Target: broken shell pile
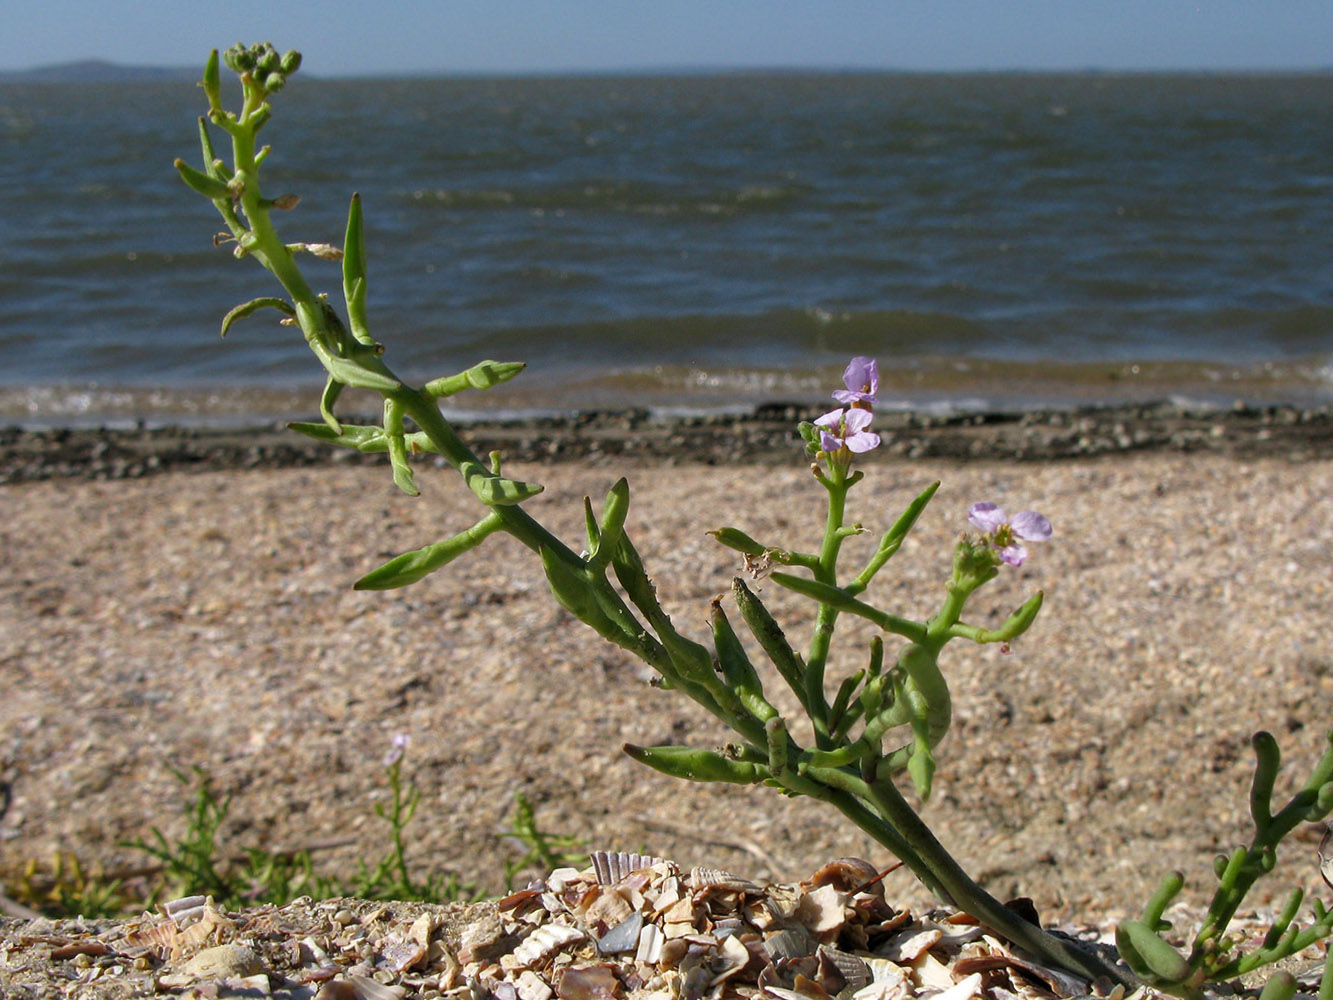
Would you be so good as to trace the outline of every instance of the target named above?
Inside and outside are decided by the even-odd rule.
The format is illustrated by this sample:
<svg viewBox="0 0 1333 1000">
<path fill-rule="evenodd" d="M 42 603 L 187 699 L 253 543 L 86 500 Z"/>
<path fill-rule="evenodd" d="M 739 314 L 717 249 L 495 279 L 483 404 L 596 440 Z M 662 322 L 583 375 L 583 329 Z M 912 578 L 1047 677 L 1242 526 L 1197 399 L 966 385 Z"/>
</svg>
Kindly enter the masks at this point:
<svg viewBox="0 0 1333 1000">
<path fill-rule="evenodd" d="M 887 903 L 876 868 L 858 858 L 833 861 L 804 882 L 763 886 L 721 870 L 697 867 L 686 873 L 670 861 L 631 854 L 596 852 L 589 870 L 561 869 L 496 903 L 466 908 L 344 900 L 287 904 L 227 915 L 202 896 L 178 900 L 111 935 L 50 937 L 50 960 L 65 959 L 71 978 L 90 983 L 136 972 L 151 979 L 150 990 L 188 996 L 260 995 L 308 1000 L 397 1000 L 409 996 L 446 996 L 464 1000 L 721 1000 L 732 996 L 765 1000 L 891 1000 L 932 997 L 942 1000 L 1037 1000 L 1088 995 L 1095 985 L 1017 954 L 962 914 L 935 912 L 918 918 Z M 18 966 L 16 953 L 0 953 L 0 985 Z M 448 915 L 467 917 L 450 925 Z"/>
<path fill-rule="evenodd" d="M 1087 995 L 1094 984 L 1019 956 L 965 916 L 941 914 L 917 918 L 886 903 L 879 872 L 865 860 L 848 858 L 828 863 L 805 882 L 763 886 L 724 871 L 698 867 L 685 874 L 672 862 L 634 855 L 597 852 L 590 871 L 561 870 L 498 903 L 504 926 L 487 931 L 475 928 L 459 954 L 465 980 L 500 1000 L 611 1000 L 622 997 L 669 1000 L 732 996 L 798 1000 L 897 1000 L 933 996 L 941 1000 L 1032 998 Z"/>
</svg>

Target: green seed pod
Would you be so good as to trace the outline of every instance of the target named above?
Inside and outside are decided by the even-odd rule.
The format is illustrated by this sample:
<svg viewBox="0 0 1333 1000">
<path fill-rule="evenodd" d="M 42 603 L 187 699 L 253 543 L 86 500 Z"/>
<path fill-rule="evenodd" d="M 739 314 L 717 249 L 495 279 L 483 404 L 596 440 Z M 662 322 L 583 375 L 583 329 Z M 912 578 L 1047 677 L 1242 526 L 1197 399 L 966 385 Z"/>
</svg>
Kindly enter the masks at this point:
<svg viewBox="0 0 1333 1000">
<path fill-rule="evenodd" d="M 627 480 L 623 476 L 611 488 L 604 502 L 600 525 L 596 526 L 597 539 L 590 542 L 590 561 L 593 565 L 604 566 L 608 565 L 619 546 L 629 508 L 629 489 Z M 589 501 L 587 511 L 591 517 L 591 506 Z M 592 530 L 590 529 L 590 541 L 592 538 Z"/>
<path fill-rule="evenodd" d="M 355 590 L 381 590 L 399 588 L 416 582 L 479 545 L 503 524 L 496 512 L 491 512 L 473 527 L 446 540 L 398 556 L 363 577 L 354 584 Z"/>
<path fill-rule="evenodd" d="M 1192 969 L 1188 961 L 1170 945 L 1145 925 L 1136 921 L 1122 921 L 1116 929 L 1116 943 L 1122 957 L 1134 972 L 1151 985 L 1165 987 L 1183 983 L 1191 976 Z"/>
<path fill-rule="evenodd" d="M 384 426 L 394 483 L 407 495 L 415 497 L 420 495 L 408 459 L 403 427 L 403 413 L 401 405 L 392 399 L 386 398 L 384 404 Z"/>
<path fill-rule="evenodd" d="M 1322 785 L 1318 790 L 1314 803 L 1306 813 L 1305 818 L 1307 822 L 1318 822 L 1333 812 L 1333 782 L 1329 782 Z"/>
<path fill-rule="evenodd" d="M 510 506 L 518 504 L 544 491 L 543 485 L 512 480 L 493 474 L 477 462 L 468 461 L 460 464 L 459 471 L 470 489 L 487 506 Z"/>
<path fill-rule="evenodd" d="M 868 681 L 859 698 L 865 719 L 871 720 L 880 714 L 884 706 L 886 691 L 891 692 L 891 675 L 881 673 Z"/>
<path fill-rule="evenodd" d="M 547 546 L 542 546 L 540 552 L 543 568 L 553 595 L 560 606 L 604 637 L 614 642 L 624 641 L 625 634 L 604 611 L 593 590 L 590 582 L 582 573 L 570 566 L 555 552 Z"/>
<path fill-rule="evenodd" d="M 178 158 L 174 161 L 174 165 L 184 182 L 197 192 L 213 200 L 230 203 L 232 196 L 232 189 L 224 182 L 191 166 L 183 160 Z"/>
<path fill-rule="evenodd" d="M 1297 980 L 1291 973 L 1284 970 L 1277 972 L 1267 980 L 1259 996 L 1259 1000 L 1293 1000 L 1296 994 L 1298 986 Z"/>
<path fill-rule="evenodd" d="M 220 109 L 222 105 L 221 98 L 221 92 L 218 51 L 214 48 L 211 52 L 206 64 L 201 82 L 201 86 L 205 91 L 211 109 Z"/>
<path fill-rule="evenodd" d="M 592 505 L 590 497 L 584 496 L 585 531 L 587 539 L 587 554 L 595 552 L 600 541 L 600 531 Z"/>
<path fill-rule="evenodd" d="M 286 425 L 288 429 L 320 441 L 347 446 L 366 453 L 380 453 L 388 451 L 388 441 L 381 426 L 347 425 L 343 424 L 340 431 L 336 431 L 328 423 L 315 423 L 293 422 Z"/>
<path fill-rule="evenodd" d="M 1275 781 L 1281 762 L 1280 750 L 1274 737 L 1269 732 L 1261 731 L 1254 734 L 1251 741 L 1256 757 L 1255 770 L 1250 793 L 1250 809 L 1257 829 L 1262 833 L 1272 821 L 1271 802 Z"/>
<path fill-rule="evenodd" d="M 933 776 L 936 766 L 930 746 L 926 740 L 918 738 L 908 759 L 907 770 L 917 792 L 923 803 L 928 801 L 932 790 Z"/>
<path fill-rule="evenodd" d="M 830 732 L 837 732 L 841 727 L 841 723 L 849 705 L 853 694 L 865 675 L 865 671 L 858 671 L 844 679 L 840 684 L 833 703 L 829 713 L 828 722 Z"/>
<path fill-rule="evenodd" d="M 622 750 L 633 759 L 668 775 L 698 782 L 723 782 L 741 784 L 757 784 L 769 777 L 768 768 L 750 762 L 735 760 L 713 751 L 677 746 L 641 747 L 626 743 Z"/>
<path fill-rule="evenodd" d="M 762 682 L 721 607 L 719 598 L 715 598 L 711 604 L 710 619 L 718 665 L 724 681 L 748 712 L 761 722 L 767 722 L 777 716 L 777 711 L 764 698 Z"/>
<path fill-rule="evenodd" d="M 328 372 L 346 385 L 378 392 L 393 392 L 402 387 L 398 380 L 363 366 L 356 357 L 345 358 L 334 355 L 329 355 L 321 358 Z"/>
<path fill-rule="evenodd" d="M 761 557 L 768 549 L 745 533 L 735 528 L 725 527 L 706 533 L 712 536 L 722 545 L 752 557 Z"/>
<path fill-rule="evenodd" d="M 234 307 L 225 315 L 221 325 L 221 336 L 225 337 L 230 328 L 237 320 L 248 316 L 262 308 L 273 308 L 289 316 L 295 315 L 295 308 L 288 301 L 274 297 L 261 297 Z"/>
<path fill-rule="evenodd" d="M 327 426 L 336 434 L 341 435 L 343 431 L 341 423 L 334 414 L 334 408 L 344 385 L 329 375 L 320 400 L 320 413 Z"/>
<path fill-rule="evenodd" d="M 519 374 L 527 366 L 523 362 L 497 362 L 488 360 L 479 363 L 461 373 L 436 379 L 423 385 L 423 391 L 430 396 L 436 398 L 447 397 L 468 389 L 486 390 L 508 381 Z"/>
<path fill-rule="evenodd" d="M 740 578 L 733 578 L 732 590 L 743 618 L 765 653 L 788 685 L 804 700 L 805 665 L 790 645 L 782 629 L 759 599 Z"/>
<path fill-rule="evenodd" d="M 1182 890 L 1185 883 L 1184 873 L 1178 870 L 1169 873 L 1164 878 L 1145 907 L 1141 922 L 1145 927 L 1158 932 L 1170 929 L 1171 923 L 1163 919 L 1163 913 Z M 1244 849 L 1240 849 L 1240 854 L 1243 860 Z"/>
<path fill-rule="evenodd" d="M 349 207 L 343 250 L 342 266 L 344 298 L 352 334 L 361 342 L 371 341 L 366 316 L 366 256 L 360 194 L 353 194 Z"/>
</svg>

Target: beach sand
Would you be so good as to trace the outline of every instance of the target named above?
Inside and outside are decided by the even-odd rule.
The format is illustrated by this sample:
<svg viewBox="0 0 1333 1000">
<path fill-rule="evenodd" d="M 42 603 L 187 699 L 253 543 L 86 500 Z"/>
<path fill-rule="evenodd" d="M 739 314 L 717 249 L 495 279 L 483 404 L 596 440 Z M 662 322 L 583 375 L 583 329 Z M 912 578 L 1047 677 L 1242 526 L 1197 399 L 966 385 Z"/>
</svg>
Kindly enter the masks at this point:
<svg viewBox="0 0 1333 1000">
<path fill-rule="evenodd" d="M 529 551 L 501 536 L 418 585 L 395 592 L 353 592 L 352 581 L 387 558 L 462 530 L 479 516 L 478 505 L 447 470 L 421 469 L 422 498 L 399 495 L 382 464 L 170 473 L 117 482 L 64 478 L 6 486 L 0 631 L 2 776 L 12 797 L 0 824 L 0 862 L 6 871 L 64 849 L 111 869 L 145 860 L 118 844 L 157 828 L 180 835 L 189 794 L 172 772 L 202 767 L 231 802 L 225 847 L 289 848 L 347 838 L 349 845 L 317 854 L 319 865 L 342 875 L 386 849 L 386 825 L 372 813 L 387 793 L 382 759 L 395 733 L 411 736 L 403 771 L 424 793 L 407 842 L 420 875 L 449 871 L 493 893 L 515 848 L 501 836 L 519 791 L 533 802 L 542 829 L 579 836 L 589 848 L 642 851 L 764 879 L 797 879 L 842 854 L 890 864 L 888 853 L 817 802 L 785 799 L 766 788 L 684 784 L 636 765 L 619 752 L 622 743 L 719 745 L 729 734 L 693 703 L 650 686 L 646 669 L 556 608 Z M 993 626 L 1037 588 L 1047 595 L 1041 617 L 1011 652 L 953 642 L 941 661 L 954 691 L 955 719 L 924 814 L 945 844 L 998 897 L 1032 896 L 1044 916 L 1096 921 L 1134 911 L 1171 868 L 1187 873 L 1186 902 L 1207 900 L 1213 855 L 1248 839 L 1249 736 L 1261 728 L 1275 733 L 1289 762 L 1277 789 L 1288 794 L 1322 752 L 1333 715 L 1333 641 L 1329 637 L 1333 461 L 1160 452 L 1034 463 L 873 457 L 849 507 L 870 532 L 847 543 L 853 568 L 904 505 L 935 478 L 944 483 L 919 526 L 867 595 L 890 611 L 922 618 L 932 614 L 968 504 L 983 498 L 1048 514 L 1056 536 L 973 598 L 966 619 Z M 821 492 L 800 462 L 712 465 L 630 462 L 631 533 L 680 629 L 701 637 L 708 603 L 741 567 L 704 532 L 729 523 L 767 542 L 813 548 L 822 524 Z M 527 509 L 572 541 L 582 532 L 582 496 L 602 497 L 619 471 L 583 460 L 506 468 L 548 487 Z M 1323 829 L 1308 825 L 1291 838 L 1261 903 L 1297 884 L 1319 887 L 1315 846 Z M 830 682 L 863 664 L 869 630 L 844 617 Z M 768 582 L 761 593 L 800 646 L 809 636 L 802 602 Z M 889 878 L 890 897 L 924 903 L 926 892 L 903 871 Z M 779 708 L 793 703 L 769 678 Z"/>
</svg>

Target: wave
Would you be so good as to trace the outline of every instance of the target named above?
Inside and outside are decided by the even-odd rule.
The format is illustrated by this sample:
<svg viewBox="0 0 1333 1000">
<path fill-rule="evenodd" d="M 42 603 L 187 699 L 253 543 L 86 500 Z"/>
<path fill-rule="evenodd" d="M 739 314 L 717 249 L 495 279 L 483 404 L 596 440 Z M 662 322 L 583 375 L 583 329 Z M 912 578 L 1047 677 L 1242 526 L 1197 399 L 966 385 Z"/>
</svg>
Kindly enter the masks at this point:
<svg viewBox="0 0 1333 1000">
<path fill-rule="evenodd" d="M 811 185 L 796 183 L 756 183 L 711 188 L 705 185 L 655 184 L 650 182 L 589 179 L 537 186 L 417 188 L 405 198 L 418 210 L 446 209 L 474 211 L 524 209 L 534 212 L 587 211 L 670 216 L 738 216 L 775 212 L 787 208 L 813 191 Z"/>
</svg>

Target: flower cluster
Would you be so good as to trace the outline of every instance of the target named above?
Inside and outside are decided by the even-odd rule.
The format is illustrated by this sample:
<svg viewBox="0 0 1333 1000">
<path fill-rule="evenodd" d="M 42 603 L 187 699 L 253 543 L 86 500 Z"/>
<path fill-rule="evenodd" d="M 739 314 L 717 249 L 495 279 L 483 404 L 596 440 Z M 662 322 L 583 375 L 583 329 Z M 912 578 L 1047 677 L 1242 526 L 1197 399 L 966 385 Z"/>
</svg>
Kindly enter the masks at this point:
<svg viewBox="0 0 1333 1000">
<path fill-rule="evenodd" d="M 860 454 L 872 450 L 880 444 L 880 436 L 869 429 L 879 384 L 879 379 L 876 360 L 859 356 L 852 359 L 844 373 L 845 390 L 837 390 L 831 395 L 844 406 L 826 413 L 813 421 L 819 432 L 821 449 L 831 456 L 839 456 L 842 464 L 848 463 L 852 453 Z"/>
<path fill-rule="evenodd" d="M 972 504 L 968 511 L 968 520 L 976 527 L 986 533 L 986 539 L 998 552 L 1000 559 L 1011 566 L 1021 566 L 1028 553 L 1021 541 L 1044 541 L 1052 537 L 1053 530 L 1050 521 L 1039 513 L 1029 510 L 1021 511 L 1010 519 L 1002 508 L 994 502 L 984 501 Z"/>
</svg>

